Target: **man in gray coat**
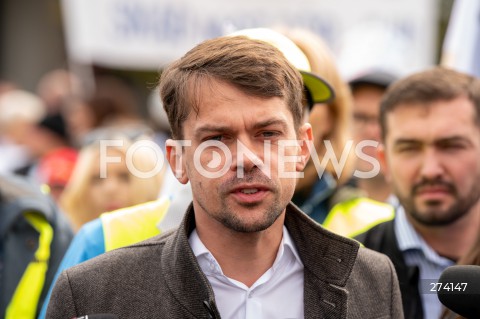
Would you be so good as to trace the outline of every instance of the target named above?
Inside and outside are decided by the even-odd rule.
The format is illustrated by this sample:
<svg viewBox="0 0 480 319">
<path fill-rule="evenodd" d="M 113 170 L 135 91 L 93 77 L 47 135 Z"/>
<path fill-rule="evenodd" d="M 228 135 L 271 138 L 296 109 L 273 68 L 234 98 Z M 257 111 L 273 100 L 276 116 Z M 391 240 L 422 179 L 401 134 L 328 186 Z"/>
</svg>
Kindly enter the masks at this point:
<svg viewBox="0 0 480 319">
<path fill-rule="evenodd" d="M 63 272 L 57 282 L 47 312 L 47 318 L 61 319 L 104 313 L 125 318 L 403 318 L 400 294 L 396 274 L 390 260 L 385 256 L 359 246 L 356 242 L 324 230 L 291 203 L 296 181 L 308 160 L 312 137 L 311 125 L 303 122 L 303 82 L 310 90 L 310 100 L 323 90 L 325 99 L 333 94 L 321 79 L 303 69 L 301 74 L 278 49 L 268 43 L 241 36 L 228 36 L 204 41 L 162 72 L 160 91 L 172 130 L 172 140 L 167 141 L 167 158 L 178 180 L 191 185 L 193 200 L 180 227 L 176 230 L 134 245 L 107 253 Z"/>
</svg>

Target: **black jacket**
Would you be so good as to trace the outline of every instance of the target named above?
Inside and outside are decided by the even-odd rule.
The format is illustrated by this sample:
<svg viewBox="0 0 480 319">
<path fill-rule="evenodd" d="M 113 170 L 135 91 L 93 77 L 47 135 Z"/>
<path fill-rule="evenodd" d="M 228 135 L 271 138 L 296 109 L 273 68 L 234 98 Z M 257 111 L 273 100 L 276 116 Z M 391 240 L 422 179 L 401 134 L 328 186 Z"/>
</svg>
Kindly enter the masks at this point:
<svg viewBox="0 0 480 319">
<path fill-rule="evenodd" d="M 387 255 L 393 263 L 396 270 L 399 281 L 402 298 L 404 314 L 406 319 L 423 319 L 423 310 L 422 303 L 418 287 L 419 281 L 419 268 L 415 266 L 411 267 L 406 265 L 403 255 L 399 248 L 394 228 L 394 220 L 379 224 L 354 238 L 362 243 L 366 247 Z"/>
<path fill-rule="evenodd" d="M 38 246 L 39 233 L 22 217 L 25 212 L 33 212 L 43 215 L 52 227 L 54 235 L 51 246 L 51 252 L 46 279 L 37 308 L 38 313 L 61 260 L 73 236 L 72 230 L 66 220 L 49 197 L 43 194 L 38 188 L 20 177 L 0 175 L 0 242 L 2 253 L 0 257 L 0 318 L 4 317 L 6 309 L 19 282 L 27 266 L 34 258 L 34 254 Z"/>
</svg>

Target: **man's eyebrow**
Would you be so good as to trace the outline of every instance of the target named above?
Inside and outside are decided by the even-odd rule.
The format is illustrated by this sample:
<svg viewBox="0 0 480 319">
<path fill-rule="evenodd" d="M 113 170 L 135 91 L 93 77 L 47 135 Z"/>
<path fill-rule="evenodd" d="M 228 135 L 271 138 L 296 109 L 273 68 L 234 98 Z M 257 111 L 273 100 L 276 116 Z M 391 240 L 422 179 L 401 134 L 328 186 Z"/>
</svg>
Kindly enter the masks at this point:
<svg viewBox="0 0 480 319">
<path fill-rule="evenodd" d="M 233 129 L 229 126 L 218 124 L 207 124 L 202 126 L 195 129 L 195 135 L 213 133 L 231 133 Z M 270 118 L 272 119 L 267 119 L 256 123 L 251 127 L 254 129 L 261 129 L 273 125 L 278 125 L 282 126 L 282 129 L 286 130 L 288 127 L 287 123 L 282 119 L 274 118 Z"/>
<path fill-rule="evenodd" d="M 463 136 L 459 136 L 455 135 L 456 136 L 452 136 L 435 139 L 432 143 L 436 145 L 440 144 L 456 142 L 469 142 L 469 140 Z M 405 144 L 424 144 L 424 141 L 416 139 L 410 138 L 400 138 L 394 141 L 394 145 Z"/>
<path fill-rule="evenodd" d="M 207 124 L 205 125 L 204 125 L 195 129 L 195 135 L 212 133 L 225 132 L 230 132 L 232 131 L 231 127 L 224 125 L 217 125 Z"/>
<path fill-rule="evenodd" d="M 260 129 L 273 125 L 281 125 L 283 130 L 287 130 L 288 126 L 285 120 L 276 118 L 272 118 L 262 121 L 258 122 L 253 125 L 253 129 Z"/>
<path fill-rule="evenodd" d="M 422 141 L 417 139 L 403 138 L 399 138 L 394 141 L 394 145 L 403 144 L 422 144 Z"/>
<path fill-rule="evenodd" d="M 459 135 L 453 135 L 455 136 L 451 136 L 443 138 L 436 139 L 435 142 L 449 142 L 464 141 L 468 141 L 469 139 L 467 137 Z"/>
<path fill-rule="evenodd" d="M 457 136 L 452 136 L 438 139 L 434 141 L 434 144 L 437 145 L 447 145 L 453 143 L 465 143 L 471 145 L 472 143 L 472 141 L 468 138 L 464 136 L 459 136 L 455 135 Z"/>
</svg>

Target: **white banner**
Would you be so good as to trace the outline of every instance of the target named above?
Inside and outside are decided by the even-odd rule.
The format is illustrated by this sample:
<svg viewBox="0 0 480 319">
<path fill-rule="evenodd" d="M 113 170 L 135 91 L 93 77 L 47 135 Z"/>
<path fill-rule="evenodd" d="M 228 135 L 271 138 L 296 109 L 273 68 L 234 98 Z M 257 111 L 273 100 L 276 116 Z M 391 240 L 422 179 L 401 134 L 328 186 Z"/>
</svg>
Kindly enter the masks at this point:
<svg viewBox="0 0 480 319">
<path fill-rule="evenodd" d="M 443 47 L 442 58 L 442 65 L 480 77 L 480 0 L 456 0 L 453 7 Z"/>
<path fill-rule="evenodd" d="M 405 61 L 401 68 L 408 71 L 433 63 L 435 57 L 437 8 L 438 0 L 337 0 L 333 1 L 321 0 L 244 0 L 240 1 L 210 0 L 62 0 L 68 51 L 71 58 L 80 63 L 93 63 L 110 67 L 157 70 L 170 61 L 177 58 L 201 41 L 247 27 L 306 27 L 322 36 L 335 52 L 339 50 L 340 42 L 345 31 L 368 21 L 377 20 L 401 34 L 406 42 L 406 51 L 402 53 Z"/>
</svg>

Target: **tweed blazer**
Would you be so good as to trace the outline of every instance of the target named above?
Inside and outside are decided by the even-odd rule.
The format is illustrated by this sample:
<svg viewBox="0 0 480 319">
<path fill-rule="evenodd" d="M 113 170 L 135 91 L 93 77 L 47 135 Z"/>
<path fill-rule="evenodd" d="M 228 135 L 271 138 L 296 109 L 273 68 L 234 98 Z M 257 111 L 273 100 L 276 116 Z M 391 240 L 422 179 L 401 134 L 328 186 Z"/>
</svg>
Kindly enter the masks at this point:
<svg viewBox="0 0 480 319">
<path fill-rule="evenodd" d="M 47 319 L 69 319 L 85 315 L 104 313 L 114 314 L 120 318 L 220 318 L 213 291 L 208 280 L 201 270 L 188 242 L 188 236 L 195 227 L 195 220 L 192 206 L 190 206 L 180 227 L 176 230 L 157 236 L 135 245 L 115 250 L 64 271 L 60 276 L 54 288 L 47 312 Z M 334 319 L 349 318 L 403 318 L 401 298 L 396 273 L 390 260 L 384 255 L 365 248 L 360 248 L 358 242 L 331 233 L 312 220 L 291 203 L 287 208 L 285 224 L 297 248 L 304 265 L 304 318 L 329 318 Z M 279 304 L 289 301 L 280 299 Z"/>
</svg>

